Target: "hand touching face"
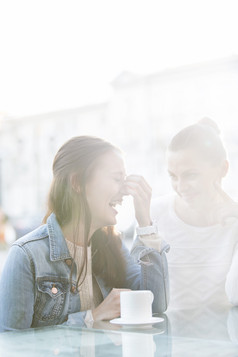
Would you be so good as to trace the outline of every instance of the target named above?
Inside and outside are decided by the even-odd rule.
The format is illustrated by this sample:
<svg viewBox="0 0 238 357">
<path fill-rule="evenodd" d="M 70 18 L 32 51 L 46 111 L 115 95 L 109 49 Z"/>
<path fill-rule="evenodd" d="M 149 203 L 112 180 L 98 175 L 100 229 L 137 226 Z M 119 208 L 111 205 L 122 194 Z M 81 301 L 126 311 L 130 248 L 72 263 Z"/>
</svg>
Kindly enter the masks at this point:
<svg viewBox="0 0 238 357">
<path fill-rule="evenodd" d="M 122 203 L 122 199 L 124 195 L 130 195 L 134 198 L 135 215 L 139 225 L 142 226 L 147 226 L 151 224 L 150 215 L 151 188 L 142 176 L 136 175 L 131 175 L 126 177 L 124 162 L 121 155 L 115 151 L 110 151 L 102 156 L 97 165 L 91 178 L 86 185 L 86 194 L 92 218 L 92 226 L 94 230 L 106 226 L 116 224 L 116 216 L 117 214 L 116 205 Z"/>
<path fill-rule="evenodd" d="M 138 222 L 139 226 L 143 227 L 151 225 L 150 212 L 150 206 L 152 191 L 151 187 L 149 185 L 142 176 L 136 175 L 131 175 L 126 177 L 125 183 L 123 187 L 123 193 L 132 196 L 134 201 L 135 215 Z"/>
</svg>

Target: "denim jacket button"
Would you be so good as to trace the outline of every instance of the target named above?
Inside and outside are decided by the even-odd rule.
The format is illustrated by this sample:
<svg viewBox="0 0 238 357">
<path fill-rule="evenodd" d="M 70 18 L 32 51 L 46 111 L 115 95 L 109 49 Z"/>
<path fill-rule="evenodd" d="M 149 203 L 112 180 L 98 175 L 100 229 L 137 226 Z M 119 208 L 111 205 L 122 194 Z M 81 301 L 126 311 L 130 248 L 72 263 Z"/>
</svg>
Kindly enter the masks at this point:
<svg viewBox="0 0 238 357">
<path fill-rule="evenodd" d="M 56 287 L 52 287 L 51 291 L 52 291 L 53 294 L 57 294 L 58 290 Z"/>
<path fill-rule="evenodd" d="M 72 263 L 71 259 L 66 259 L 65 262 L 69 267 L 70 265 L 71 267 Z"/>
</svg>

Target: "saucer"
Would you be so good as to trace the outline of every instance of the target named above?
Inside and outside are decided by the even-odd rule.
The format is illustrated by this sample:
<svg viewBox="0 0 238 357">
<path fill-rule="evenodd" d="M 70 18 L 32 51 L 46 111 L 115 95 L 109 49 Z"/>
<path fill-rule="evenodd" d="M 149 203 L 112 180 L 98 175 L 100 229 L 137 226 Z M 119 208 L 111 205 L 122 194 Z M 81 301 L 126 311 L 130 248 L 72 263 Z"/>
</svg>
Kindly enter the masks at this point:
<svg viewBox="0 0 238 357">
<path fill-rule="evenodd" d="M 109 321 L 113 324 L 125 325 L 129 325 L 133 326 L 138 325 L 146 325 L 158 323 L 164 321 L 164 319 L 163 318 L 155 317 L 151 317 L 151 318 L 145 321 L 141 321 L 135 322 L 129 321 L 121 318 L 117 318 Z"/>
</svg>

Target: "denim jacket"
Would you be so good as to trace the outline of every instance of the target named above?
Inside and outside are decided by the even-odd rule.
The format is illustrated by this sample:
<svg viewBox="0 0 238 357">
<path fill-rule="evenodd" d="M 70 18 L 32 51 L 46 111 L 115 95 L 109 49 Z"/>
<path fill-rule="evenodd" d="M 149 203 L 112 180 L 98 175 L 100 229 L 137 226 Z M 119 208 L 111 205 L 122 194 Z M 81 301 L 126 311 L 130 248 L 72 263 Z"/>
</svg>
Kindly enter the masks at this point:
<svg viewBox="0 0 238 357">
<path fill-rule="evenodd" d="M 75 264 L 70 255 L 63 234 L 54 214 L 51 214 L 45 224 L 16 241 L 11 248 L 1 276 L 0 285 L 0 331 L 61 324 L 84 326 L 85 311 L 80 311 L 80 298 L 76 286 L 76 266 L 72 278 L 72 285 L 70 286 L 70 274 L 71 264 Z M 167 260 L 165 254 L 167 246 L 159 252 L 144 246 L 137 241 L 130 256 L 130 254 L 126 247 L 122 245 L 123 254 L 126 262 L 126 278 L 125 287 L 134 290 L 150 290 L 154 293 L 153 312 L 161 313 L 166 310 L 169 296 Z M 100 276 L 95 276 L 104 300 L 113 287 L 107 286 Z"/>
</svg>

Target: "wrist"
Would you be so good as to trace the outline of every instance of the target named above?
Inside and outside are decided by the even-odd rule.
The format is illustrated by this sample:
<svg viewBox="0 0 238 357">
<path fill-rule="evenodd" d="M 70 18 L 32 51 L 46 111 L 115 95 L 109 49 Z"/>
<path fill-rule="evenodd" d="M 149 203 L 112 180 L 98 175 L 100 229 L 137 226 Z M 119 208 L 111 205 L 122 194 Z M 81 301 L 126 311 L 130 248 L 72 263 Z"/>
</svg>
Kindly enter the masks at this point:
<svg viewBox="0 0 238 357">
<path fill-rule="evenodd" d="M 86 317 L 85 315 L 85 320 L 84 320 L 87 326 L 88 327 L 92 327 L 94 322 L 94 318 L 92 312 L 92 310 L 87 310 Z"/>
<path fill-rule="evenodd" d="M 98 321 L 102 320 L 101 316 L 100 315 L 100 311 L 97 306 L 96 308 L 92 310 L 92 317 L 94 321 Z"/>
<path fill-rule="evenodd" d="M 92 309 L 94 310 L 91 310 L 93 320 L 96 321 L 97 321 L 97 314 L 96 309 Z"/>
<path fill-rule="evenodd" d="M 157 226 L 155 222 L 154 222 L 149 225 L 145 226 L 142 227 L 142 226 L 137 227 L 136 230 L 137 235 L 142 236 L 146 235 L 157 234 L 158 230 L 157 231 Z"/>
<path fill-rule="evenodd" d="M 145 227 L 153 225 L 152 224 L 151 220 L 150 219 L 148 220 L 138 221 L 137 219 L 138 225 L 138 227 L 143 227 L 141 228 Z"/>
<path fill-rule="evenodd" d="M 141 216 L 143 217 L 136 217 L 137 222 L 139 227 L 145 227 L 153 225 L 152 221 L 149 215 L 148 217 L 145 216 Z"/>
</svg>

